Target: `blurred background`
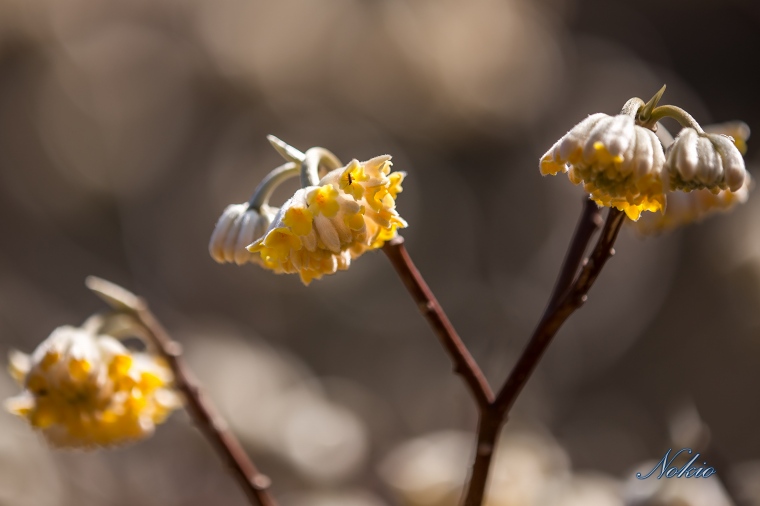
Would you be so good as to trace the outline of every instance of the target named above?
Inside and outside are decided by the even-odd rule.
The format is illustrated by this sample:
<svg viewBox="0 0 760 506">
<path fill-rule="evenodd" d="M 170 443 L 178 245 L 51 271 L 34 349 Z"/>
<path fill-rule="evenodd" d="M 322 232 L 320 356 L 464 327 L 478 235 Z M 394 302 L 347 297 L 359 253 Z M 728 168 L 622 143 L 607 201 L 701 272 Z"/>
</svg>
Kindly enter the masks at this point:
<svg viewBox="0 0 760 506">
<path fill-rule="evenodd" d="M 582 191 L 563 178 L 540 178 L 537 159 L 565 132 L 591 112 L 615 113 L 633 95 L 647 100 L 666 82 L 664 102 L 684 107 L 702 124 L 740 119 L 760 131 L 753 58 L 760 46 L 760 3 L 750 0 L 624 0 L 385 0 L 262 1 L 258 0 L 0 0 L 0 355 L 13 348 L 29 352 L 58 325 L 79 323 L 104 306 L 83 287 L 85 275 L 99 275 L 147 297 L 159 318 L 185 347 L 187 356 L 258 465 L 269 475 L 284 506 L 454 506 L 471 452 L 476 409 L 426 324 L 382 253 L 366 255 L 345 271 L 303 287 L 296 276 L 276 276 L 255 266 L 218 265 L 207 255 L 208 236 L 225 205 L 246 201 L 259 181 L 281 161 L 264 137 L 272 133 L 302 150 L 319 144 L 346 161 L 391 153 L 397 170 L 409 172 L 397 208 L 411 225 L 403 233 L 411 254 L 493 384 L 503 381 L 544 308 L 580 210 Z M 644 240 L 628 228 L 587 303 L 562 329 L 516 406 L 494 473 L 489 506 L 627 505 L 708 506 L 760 504 L 760 397 L 760 200 L 754 194 L 745 206 L 674 233 Z M 114 452 L 53 452 L 21 421 L 2 411 L 0 418 L 0 506 L 245 505 L 245 499 L 184 413 L 176 413 L 150 440 Z M 631 481 L 636 471 L 646 471 L 672 447 L 695 447 L 719 473 L 708 480 Z M 19 391 L 8 375 L 0 375 L 0 397 Z M 746 163 L 757 179 L 757 150 L 750 138 Z M 284 185 L 272 203 L 284 200 L 296 187 Z"/>
</svg>

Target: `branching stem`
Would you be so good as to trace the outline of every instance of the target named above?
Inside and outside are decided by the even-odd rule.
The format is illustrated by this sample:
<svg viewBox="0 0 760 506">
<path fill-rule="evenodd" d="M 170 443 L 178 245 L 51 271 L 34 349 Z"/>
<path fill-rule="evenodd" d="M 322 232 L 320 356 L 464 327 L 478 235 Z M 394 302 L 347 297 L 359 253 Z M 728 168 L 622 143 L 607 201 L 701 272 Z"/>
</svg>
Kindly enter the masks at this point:
<svg viewBox="0 0 760 506">
<path fill-rule="evenodd" d="M 490 467 L 496 450 L 499 433 L 520 393 L 532 374 L 558 330 L 568 317 L 586 301 L 588 292 L 593 285 L 606 262 L 614 253 L 613 246 L 626 215 L 617 209 L 610 209 L 601 234 L 590 256 L 584 261 L 584 254 L 594 233 L 602 224 L 600 209 L 591 201 L 587 199 L 553 291 L 546 309 L 533 334 L 501 389 L 495 397 L 485 377 L 464 343 L 458 335 L 406 251 L 401 236 L 388 242 L 383 249 L 423 314 L 428 321 L 452 360 L 455 370 L 463 379 L 478 407 L 479 417 L 476 452 L 469 479 L 464 490 L 463 506 L 481 506 L 485 496 Z"/>
<path fill-rule="evenodd" d="M 258 471 L 235 436 L 210 400 L 204 393 L 183 360 L 181 344 L 173 340 L 149 309 L 146 302 L 120 286 L 96 277 L 88 277 L 87 286 L 112 306 L 117 313 L 132 319 L 155 350 L 167 363 L 173 372 L 175 386 L 184 396 L 187 410 L 199 429 L 225 462 L 253 506 L 278 506 L 268 489 L 271 483 L 270 479 Z"/>
<path fill-rule="evenodd" d="M 390 260 L 407 289 L 449 355 L 453 364 L 455 373 L 461 376 L 479 407 L 486 409 L 493 401 L 494 395 L 483 373 L 452 325 L 447 316 L 411 259 L 404 245 L 403 237 L 398 236 L 385 244 L 383 250 Z"/>
</svg>

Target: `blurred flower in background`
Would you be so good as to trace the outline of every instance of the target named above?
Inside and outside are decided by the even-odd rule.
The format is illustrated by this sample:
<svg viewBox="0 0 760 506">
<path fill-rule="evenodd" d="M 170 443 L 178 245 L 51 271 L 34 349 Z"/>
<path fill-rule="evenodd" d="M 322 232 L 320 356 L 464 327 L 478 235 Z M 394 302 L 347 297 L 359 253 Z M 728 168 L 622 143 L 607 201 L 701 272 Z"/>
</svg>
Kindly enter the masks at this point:
<svg viewBox="0 0 760 506">
<path fill-rule="evenodd" d="M 634 478 L 626 484 L 626 504 L 633 506 L 735 506 L 734 502 L 728 496 L 720 479 L 707 479 L 693 480 L 673 479 L 653 480 L 642 485 L 640 480 Z M 642 469 L 651 469 L 657 462 L 646 462 L 641 465 Z M 634 479 L 640 483 L 634 483 Z"/>
<path fill-rule="evenodd" d="M 346 482 L 366 465 L 369 443 L 366 423 L 350 409 L 330 399 L 324 391 L 319 381 L 296 359 L 271 349 L 262 343 L 246 343 L 238 338 L 216 335 L 196 338 L 188 359 L 244 443 L 272 454 L 287 463 L 291 471 L 312 483 L 330 486 Z M 219 363 L 225 364 L 225 371 L 220 373 L 216 368 Z"/>
<path fill-rule="evenodd" d="M 546 495 L 545 502 L 539 503 L 554 506 L 624 506 L 625 502 L 620 493 L 621 486 L 618 479 L 598 473 L 577 473 L 568 479 L 558 482 Z"/>
<path fill-rule="evenodd" d="M 600 474 L 573 473 L 566 453 L 550 436 L 531 430 L 508 428 L 498 445 L 484 504 L 488 506 L 623 506 L 622 485 L 616 478 Z M 473 434 L 453 431 L 441 431 L 405 442 L 390 453 L 381 464 L 380 471 L 382 477 L 401 499 L 401 504 L 412 506 L 455 506 L 459 503 L 468 470 L 460 464 L 468 461 L 472 451 Z"/>
<path fill-rule="evenodd" d="M 156 424 L 162 423 L 171 412 L 182 404 L 179 396 L 172 389 L 173 378 L 168 366 L 159 359 L 147 353 L 133 353 L 111 335 L 100 335 L 86 327 L 79 328 L 65 326 L 58 328 L 29 355 L 14 350 L 10 356 L 10 373 L 25 391 L 5 401 L 5 406 L 10 412 L 24 418 L 36 429 L 42 432 L 48 442 L 55 447 L 88 449 L 121 445 L 143 439 L 153 434 Z"/>
<path fill-rule="evenodd" d="M 384 506 L 387 504 L 376 496 L 366 491 L 360 490 L 349 490 L 340 492 L 328 493 L 321 493 L 317 492 L 297 494 L 283 498 L 283 506 Z"/>
<path fill-rule="evenodd" d="M 57 506 L 66 504 L 61 476 L 43 441 L 25 426 L 18 423 L 16 419 L 9 416 L 0 416 L 0 503 L 9 505 L 30 506 Z M 0 397 L 6 398 L 15 393 L 17 388 L 6 375 L 0 374 Z"/>
<path fill-rule="evenodd" d="M 673 192 L 668 194 L 668 208 L 662 215 L 645 215 L 642 220 L 636 222 L 636 229 L 643 234 L 654 234 L 698 222 L 715 213 L 730 211 L 735 205 L 746 203 L 749 197 L 750 190 L 754 185 L 748 174 L 742 186 L 736 191 L 720 190 L 717 194 L 707 189 L 693 190 L 687 193 L 683 192 Z"/>
<path fill-rule="evenodd" d="M 380 255 L 369 255 L 352 267 L 352 276 L 330 276 L 305 291 L 296 278 L 214 263 L 208 255 L 209 232 L 229 202 L 242 202 L 280 159 L 263 138 L 270 132 L 298 146 L 328 145 L 339 158 L 366 160 L 379 153 L 393 153 L 395 165 L 415 175 L 404 183 L 403 217 L 415 226 L 404 233 L 407 246 L 457 328 L 493 382 L 502 379 L 544 308 L 576 219 L 583 189 L 538 176 L 534 161 L 588 111 L 616 114 L 626 97 L 647 95 L 668 83 L 668 99 L 708 122 L 742 118 L 753 128 L 760 116 L 748 55 L 760 44 L 757 3 L 738 0 L 690 3 L 686 13 L 681 2 L 566 0 L 443 0 L 216 1 L 0 0 L 0 270 L 0 352 L 35 349 L 39 336 L 93 308 L 91 297 L 77 288 L 88 273 L 102 275 L 143 293 L 177 339 L 185 344 L 189 359 L 259 464 L 272 477 L 277 495 L 310 504 L 320 500 L 393 503 L 402 493 L 377 478 L 376 466 L 397 443 L 447 430 L 469 431 L 475 422 L 471 404 L 425 324 Z M 516 407 L 517 415 L 546 424 L 573 465 L 557 483 L 560 498 L 603 496 L 638 463 L 662 454 L 672 399 L 692 397 L 724 452 L 728 467 L 758 459 L 760 440 L 750 437 L 760 421 L 760 408 L 752 401 L 760 376 L 756 363 L 760 319 L 760 247 L 758 198 L 732 212 L 645 242 L 623 231 L 615 255 L 583 309 L 565 326 Z M 245 504 L 222 467 L 182 414 L 173 415 L 149 442 L 109 454 L 50 454 L 21 419 L 0 412 L 0 503 L 11 505 L 170 505 Z M 684 45 L 696 33 L 711 33 L 711 40 L 731 40 L 743 51 L 726 51 L 723 44 Z M 676 363 L 709 376 L 709 381 L 671 381 Z M 724 72 L 704 72 L 704 61 L 718 61 L 733 73 L 728 90 Z M 364 325 L 392 313 L 393 331 Z M 272 197 L 282 203 L 298 189 L 286 182 Z M 748 143 L 747 165 L 756 178 L 754 145 Z M 745 473 L 736 479 L 746 486 L 754 475 Z M 18 392 L 2 382 L 4 398 Z M 469 438 L 458 455 L 472 452 Z"/>
</svg>

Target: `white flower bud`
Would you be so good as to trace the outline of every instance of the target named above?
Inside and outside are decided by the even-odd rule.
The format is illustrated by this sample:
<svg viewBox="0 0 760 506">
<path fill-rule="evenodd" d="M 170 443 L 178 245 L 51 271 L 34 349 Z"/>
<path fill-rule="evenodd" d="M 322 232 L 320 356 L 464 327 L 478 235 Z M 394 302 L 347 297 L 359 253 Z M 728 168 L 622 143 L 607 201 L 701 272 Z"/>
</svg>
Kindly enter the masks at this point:
<svg viewBox="0 0 760 506">
<path fill-rule="evenodd" d="M 234 204 L 227 207 L 223 212 L 216 225 L 209 242 L 209 252 L 213 259 L 219 263 L 234 262 L 239 265 L 249 262 L 261 263 L 259 255 L 252 254 L 245 248 L 250 244 L 262 236 L 270 225 L 277 210 L 265 205 L 257 212 L 247 204 Z"/>
<path fill-rule="evenodd" d="M 702 189 L 712 190 L 715 194 L 722 190 L 738 191 L 742 186 L 747 175 L 744 161 L 732 138 L 721 134 L 700 133 L 689 127 L 682 129 L 667 152 L 666 168 L 670 176 L 670 186 L 672 190 L 683 190 L 688 191 Z"/>
</svg>

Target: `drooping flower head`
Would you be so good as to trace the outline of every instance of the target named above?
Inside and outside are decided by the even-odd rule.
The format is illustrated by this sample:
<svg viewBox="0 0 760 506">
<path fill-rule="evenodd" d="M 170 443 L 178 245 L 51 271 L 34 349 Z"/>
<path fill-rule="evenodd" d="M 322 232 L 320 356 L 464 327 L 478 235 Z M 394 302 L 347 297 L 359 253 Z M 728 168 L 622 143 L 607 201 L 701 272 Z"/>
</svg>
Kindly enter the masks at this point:
<svg viewBox="0 0 760 506">
<path fill-rule="evenodd" d="M 701 134 L 713 145 L 711 137 L 720 136 L 719 143 L 724 139 L 733 142 L 735 148 L 723 145 L 720 149 L 703 145 L 702 154 L 707 150 L 715 151 L 706 157 L 699 157 L 700 151 L 691 151 L 694 133 L 699 139 L 700 134 L 693 128 L 684 128 L 675 140 L 661 125 L 659 130 L 670 143 L 665 142 L 667 156 L 666 167 L 672 174 L 671 181 L 672 191 L 668 193 L 668 208 L 663 214 L 648 214 L 636 223 L 636 231 L 642 235 L 658 234 L 686 225 L 699 222 L 711 215 L 732 210 L 735 206 L 746 202 L 755 183 L 745 169 L 740 153 L 746 151 L 750 130 L 746 123 L 738 121 L 707 126 L 703 130 L 709 134 Z M 683 173 L 692 174 L 692 185 L 676 182 L 684 179 Z M 706 184 L 707 179 L 703 174 L 712 172 L 719 175 L 711 177 L 712 186 Z M 714 165 L 710 168 L 702 165 L 708 160 Z M 697 182 L 701 182 L 703 188 L 691 190 L 697 186 Z M 741 186 L 735 186 L 739 177 L 742 181 Z M 728 137 L 729 132 L 738 137 Z"/>
<path fill-rule="evenodd" d="M 662 171 L 665 158 L 663 148 L 653 131 L 636 124 L 633 116 L 625 114 L 614 116 L 598 113 L 588 117 L 568 132 L 541 158 L 540 169 L 543 175 L 567 172 L 570 180 L 575 184 L 583 184 L 584 188 L 599 205 L 617 208 L 625 212 L 633 220 L 637 220 L 643 211 L 663 211 L 665 207 L 664 185 Z"/>
<path fill-rule="evenodd" d="M 686 215 L 702 216 L 714 208 L 722 208 L 746 198 L 749 177 L 740 151 L 749 136 L 749 128 L 743 122 L 733 122 L 714 126 L 706 132 L 687 111 L 675 106 L 658 104 L 665 90 L 664 86 L 646 104 L 640 98 L 631 98 L 625 105 L 619 115 L 593 114 L 581 122 L 555 143 L 540 160 L 540 170 L 543 175 L 565 172 L 574 184 L 581 184 L 599 206 L 614 207 L 625 212 L 631 220 L 637 221 L 643 211 L 665 213 L 668 198 L 678 207 L 670 216 L 659 221 L 663 223 L 685 220 Z M 658 122 L 666 116 L 675 119 L 684 127 L 675 140 Z M 693 190 L 706 190 L 719 197 L 708 200 L 700 195 L 686 200 L 672 192 L 689 192 Z M 737 139 L 725 135 L 727 131 L 738 135 Z"/>
<path fill-rule="evenodd" d="M 84 328 L 65 326 L 57 328 L 30 356 L 14 351 L 10 358 L 10 373 L 24 389 L 21 394 L 6 401 L 6 408 L 11 412 L 24 418 L 54 446 L 65 448 L 87 448 L 117 446 L 142 439 L 152 434 L 156 424 L 162 423 L 174 408 L 181 404 L 171 387 L 173 379 L 170 371 L 162 361 L 148 354 L 130 352 L 122 343 L 107 335 L 98 335 Z"/>
<path fill-rule="evenodd" d="M 345 166 L 325 148 L 314 147 L 303 153 L 273 136 L 268 136 L 270 143 L 288 162 L 269 173 L 258 186 L 248 204 L 228 206 L 219 220 L 210 241 L 209 249 L 212 257 L 220 263 L 234 261 L 240 265 L 249 261 L 254 262 L 277 273 L 298 273 L 304 284 L 349 267 L 352 260 L 369 250 L 378 248 L 397 235 L 397 229 L 408 226 L 395 209 L 396 198 L 403 189 L 401 185 L 405 176 L 404 172 L 391 172 L 391 156 L 383 155 L 361 163 L 355 159 Z M 268 206 L 270 195 L 284 180 L 300 175 L 301 188 L 278 209 Z"/>
<path fill-rule="evenodd" d="M 747 176 L 744 160 L 732 137 L 715 133 L 711 134 L 688 127 L 682 130 L 668 149 L 666 167 L 669 177 L 670 189 L 688 191 L 706 189 L 716 194 L 723 190 L 738 191 L 743 185 Z"/>
<path fill-rule="evenodd" d="M 265 235 L 249 246 L 249 250 L 260 255 L 264 266 L 278 273 L 298 273 L 305 284 L 324 275 L 348 268 L 352 260 L 369 250 L 378 248 L 395 236 L 398 229 L 407 225 L 395 210 L 395 199 L 402 190 L 403 172 L 390 172 L 391 165 L 390 156 L 383 155 L 362 163 L 352 160 L 348 165 L 330 171 L 316 184 L 299 189 L 279 210 Z"/>
</svg>

